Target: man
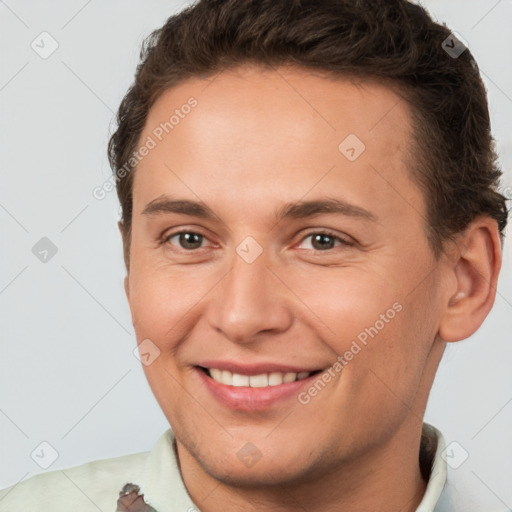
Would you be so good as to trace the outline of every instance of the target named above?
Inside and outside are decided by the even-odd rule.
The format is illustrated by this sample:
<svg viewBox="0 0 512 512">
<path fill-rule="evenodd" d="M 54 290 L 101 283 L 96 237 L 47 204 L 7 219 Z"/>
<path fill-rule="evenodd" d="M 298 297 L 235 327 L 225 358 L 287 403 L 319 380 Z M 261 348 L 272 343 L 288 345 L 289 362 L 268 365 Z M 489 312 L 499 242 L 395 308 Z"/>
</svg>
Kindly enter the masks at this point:
<svg viewBox="0 0 512 512">
<path fill-rule="evenodd" d="M 90 463 L 67 471 L 75 487 L 59 471 L 40 475 L 8 490 L 0 510 L 113 510 L 117 499 L 118 510 L 200 511 L 434 511 L 470 510 L 466 502 L 455 502 L 447 484 L 441 432 L 422 422 L 429 392 L 446 344 L 468 338 L 478 329 L 493 305 L 501 260 L 501 238 L 508 219 L 504 197 L 496 191 L 500 174 L 493 149 L 485 91 L 470 52 L 420 7 L 405 1 L 339 1 L 212 0 L 200 2 L 172 18 L 148 40 L 134 83 L 120 106 L 117 130 L 110 141 L 109 152 L 122 208 L 121 230 L 127 271 L 125 288 L 141 353 L 148 357 L 143 371 L 171 427 L 150 452 Z"/>
</svg>

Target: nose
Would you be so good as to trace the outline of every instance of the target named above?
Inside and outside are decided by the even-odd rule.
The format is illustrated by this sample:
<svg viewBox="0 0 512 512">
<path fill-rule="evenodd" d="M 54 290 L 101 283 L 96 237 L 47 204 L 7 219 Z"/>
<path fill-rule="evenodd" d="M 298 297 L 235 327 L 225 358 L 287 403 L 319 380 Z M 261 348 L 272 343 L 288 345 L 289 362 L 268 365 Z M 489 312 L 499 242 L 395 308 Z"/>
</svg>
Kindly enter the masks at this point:
<svg viewBox="0 0 512 512">
<path fill-rule="evenodd" d="M 269 263 L 264 253 L 251 263 L 246 261 L 235 252 L 231 267 L 216 288 L 215 293 L 211 295 L 208 310 L 208 318 L 211 326 L 231 341 L 240 344 L 254 343 L 261 338 L 260 333 L 278 333 L 286 331 L 293 322 L 290 294 L 281 280 L 275 275 L 279 272 L 274 269 L 269 268 Z"/>
</svg>

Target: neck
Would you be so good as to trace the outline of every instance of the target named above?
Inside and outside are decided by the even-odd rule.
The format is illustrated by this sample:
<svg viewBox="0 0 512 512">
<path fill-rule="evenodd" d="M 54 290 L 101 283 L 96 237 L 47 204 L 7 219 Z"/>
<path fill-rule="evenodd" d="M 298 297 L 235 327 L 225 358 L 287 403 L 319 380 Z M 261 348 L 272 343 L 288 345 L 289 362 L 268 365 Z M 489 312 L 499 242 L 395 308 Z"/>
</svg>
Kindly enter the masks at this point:
<svg viewBox="0 0 512 512">
<path fill-rule="evenodd" d="M 271 512 L 290 512 L 299 509 L 327 512 L 341 511 L 360 512 L 370 510 L 378 510 L 382 512 L 415 512 L 425 492 L 426 482 L 422 479 L 419 461 L 421 430 L 422 424 L 415 418 L 409 417 L 408 425 L 404 424 L 394 437 L 383 445 L 349 462 L 342 462 L 332 471 L 323 474 L 309 475 L 300 481 L 278 482 L 273 486 L 257 487 L 242 487 L 217 480 L 205 472 L 197 462 L 179 442 L 177 447 L 183 480 L 192 499 L 203 512 L 248 511 L 265 510 Z"/>
</svg>

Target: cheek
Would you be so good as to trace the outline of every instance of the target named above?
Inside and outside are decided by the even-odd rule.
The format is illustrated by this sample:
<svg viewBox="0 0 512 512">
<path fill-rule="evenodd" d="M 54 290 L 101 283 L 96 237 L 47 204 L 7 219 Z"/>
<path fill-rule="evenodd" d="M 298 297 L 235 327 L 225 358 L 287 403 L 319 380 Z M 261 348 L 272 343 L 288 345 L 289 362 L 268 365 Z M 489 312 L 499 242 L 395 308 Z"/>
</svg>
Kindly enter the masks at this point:
<svg viewBox="0 0 512 512">
<path fill-rule="evenodd" d="M 130 304 L 134 326 L 139 342 L 141 341 L 141 337 L 148 338 L 156 341 L 161 339 L 164 329 L 169 330 L 173 323 L 177 322 L 179 317 L 183 315 L 182 309 L 183 303 L 178 298 L 177 294 L 173 294 L 166 285 L 164 280 L 156 280 L 150 274 L 146 278 L 142 275 L 134 279 L 130 295 Z"/>
<path fill-rule="evenodd" d="M 366 272 L 345 268 L 330 272 L 330 279 L 323 278 L 320 272 L 306 282 L 296 279 L 292 286 L 305 305 L 302 320 L 308 319 L 315 332 L 322 334 L 322 341 L 330 347 L 334 353 L 342 358 L 344 379 L 340 380 L 342 401 L 351 396 L 364 398 L 366 405 L 375 409 L 391 407 L 390 401 L 397 401 L 396 395 L 408 404 L 413 400 L 435 333 L 435 312 L 431 308 L 427 281 L 410 293 L 412 284 L 386 279 L 386 275 L 375 270 Z M 414 283 L 414 277 L 409 273 L 410 281 Z"/>
<path fill-rule="evenodd" d="M 360 389 L 359 396 L 365 396 L 365 401 L 375 412 L 381 410 L 381 416 L 387 414 L 391 416 L 404 414 L 416 405 L 418 391 L 422 385 L 425 370 L 436 333 L 436 312 L 428 300 L 428 291 L 425 284 L 417 289 L 414 293 L 401 298 L 395 314 L 387 309 L 381 322 L 375 322 L 371 328 L 365 328 L 363 332 L 366 342 L 360 354 L 359 364 L 354 364 L 350 381 L 355 390 Z"/>
<path fill-rule="evenodd" d="M 145 338 L 150 338 L 163 350 L 172 346 L 174 340 L 178 340 L 180 335 L 189 328 L 193 317 L 196 313 L 198 304 L 204 299 L 212 286 L 211 282 L 213 277 L 204 272 L 192 272 L 186 266 L 182 268 L 134 259 L 130 274 L 130 305 L 134 327 L 139 341 Z"/>
<path fill-rule="evenodd" d="M 300 299 L 301 308 L 304 313 L 302 320 L 309 319 L 316 333 L 323 333 L 323 338 L 339 355 L 348 349 L 352 340 L 359 339 L 364 342 L 367 330 L 375 331 L 374 326 L 380 332 L 389 329 L 400 308 L 400 291 L 380 276 L 377 271 L 363 270 L 355 266 L 346 268 L 310 270 L 307 281 L 302 274 L 296 273 L 290 274 L 289 285 Z"/>
</svg>

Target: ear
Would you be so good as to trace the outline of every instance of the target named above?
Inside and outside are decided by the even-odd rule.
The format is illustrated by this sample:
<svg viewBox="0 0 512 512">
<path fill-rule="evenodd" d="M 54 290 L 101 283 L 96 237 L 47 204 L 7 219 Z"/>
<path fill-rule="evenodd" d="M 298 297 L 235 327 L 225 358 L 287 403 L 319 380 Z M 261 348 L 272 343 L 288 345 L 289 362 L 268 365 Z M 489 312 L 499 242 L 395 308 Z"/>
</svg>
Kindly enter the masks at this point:
<svg viewBox="0 0 512 512">
<path fill-rule="evenodd" d="M 465 339 L 472 335 L 481 325 L 491 309 L 495 299 L 497 282 L 501 264 L 501 244 L 497 222 L 488 216 L 484 216 L 474 220 L 463 233 L 459 235 L 456 241 L 456 251 L 449 270 L 456 284 L 455 289 L 449 290 L 444 299 L 443 310 L 439 330 L 440 337 L 447 342 L 453 342 Z"/>
<path fill-rule="evenodd" d="M 124 287 L 125 293 L 128 301 L 128 303 L 130 299 L 129 292 L 129 278 L 128 274 L 127 274 L 124 279 Z"/>
<path fill-rule="evenodd" d="M 122 221 L 118 221 L 118 227 L 121 234 L 123 246 L 123 253 L 125 265 L 127 270 L 127 274 L 124 279 L 124 288 L 126 296 L 129 302 L 129 269 L 127 257 L 127 241 L 124 228 Z"/>
</svg>

